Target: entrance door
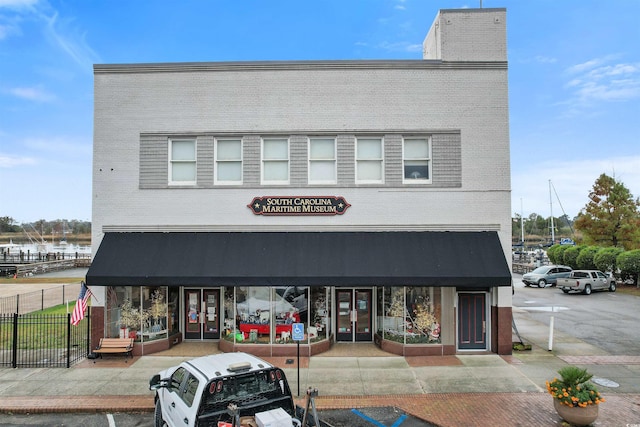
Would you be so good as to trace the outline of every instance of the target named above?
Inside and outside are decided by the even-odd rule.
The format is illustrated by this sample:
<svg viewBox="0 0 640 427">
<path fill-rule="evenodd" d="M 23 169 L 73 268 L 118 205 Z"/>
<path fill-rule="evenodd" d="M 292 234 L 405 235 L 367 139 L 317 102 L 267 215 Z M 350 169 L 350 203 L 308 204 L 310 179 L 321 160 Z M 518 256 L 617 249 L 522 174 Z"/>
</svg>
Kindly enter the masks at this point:
<svg viewBox="0 0 640 427">
<path fill-rule="evenodd" d="M 185 339 L 192 340 L 220 339 L 219 307 L 220 289 L 184 289 L 185 313 Z"/>
<path fill-rule="evenodd" d="M 486 308 L 485 304 L 486 296 L 484 293 L 460 293 L 458 296 L 458 348 L 461 350 L 487 350 L 486 329 Z"/>
<path fill-rule="evenodd" d="M 337 341 L 358 342 L 372 341 L 373 336 L 372 331 L 372 290 L 368 289 L 336 289 L 336 296 L 337 329 L 336 338 Z"/>
</svg>

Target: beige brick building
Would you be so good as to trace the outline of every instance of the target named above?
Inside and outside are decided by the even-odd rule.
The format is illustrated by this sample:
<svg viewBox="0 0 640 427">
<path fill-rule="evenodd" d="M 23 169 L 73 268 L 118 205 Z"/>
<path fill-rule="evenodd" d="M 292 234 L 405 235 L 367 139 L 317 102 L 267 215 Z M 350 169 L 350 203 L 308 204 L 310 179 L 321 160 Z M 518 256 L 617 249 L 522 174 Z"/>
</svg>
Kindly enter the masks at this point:
<svg viewBox="0 0 640 427">
<path fill-rule="evenodd" d="M 206 340 L 226 351 L 241 349 L 260 355 L 294 354 L 297 340 L 308 355 L 323 352 L 336 342 L 372 342 L 395 354 L 450 354 L 481 351 L 511 353 L 511 288 L 510 255 L 511 228 L 506 11 L 502 9 L 440 10 L 423 44 L 423 60 L 153 63 L 95 65 L 95 120 L 93 186 L 93 242 L 95 257 L 86 279 L 98 301 L 92 301 L 93 341 L 103 336 L 134 336 L 137 354 L 148 354 L 188 340 Z"/>
</svg>

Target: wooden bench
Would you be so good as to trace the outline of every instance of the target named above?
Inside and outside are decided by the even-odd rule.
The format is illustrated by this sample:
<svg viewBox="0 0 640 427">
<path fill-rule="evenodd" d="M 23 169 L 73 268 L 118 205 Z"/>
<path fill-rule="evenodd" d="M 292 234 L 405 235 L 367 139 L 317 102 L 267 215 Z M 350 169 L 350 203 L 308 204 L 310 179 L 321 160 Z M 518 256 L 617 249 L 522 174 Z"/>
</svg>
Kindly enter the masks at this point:
<svg viewBox="0 0 640 427">
<path fill-rule="evenodd" d="M 101 359 L 104 353 L 125 353 L 125 363 L 127 356 L 133 357 L 132 353 L 134 342 L 134 338 L 101 338 L 99 345 L 93 352 L 99 354 Z"/>
</svg>

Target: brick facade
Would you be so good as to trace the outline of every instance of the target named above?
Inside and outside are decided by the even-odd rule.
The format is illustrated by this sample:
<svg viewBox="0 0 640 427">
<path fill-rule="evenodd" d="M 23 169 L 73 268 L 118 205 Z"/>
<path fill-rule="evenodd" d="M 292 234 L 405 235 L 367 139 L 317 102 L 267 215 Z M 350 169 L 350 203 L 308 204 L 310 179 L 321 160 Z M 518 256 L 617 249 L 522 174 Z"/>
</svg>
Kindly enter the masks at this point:
<svg viewBox="0 0 640 427">
<path fill-rule="evenodd" d="M 509 124 L 506 49 L 506 11 L 502 9 L 441 10 L 424 42 L 423 60 L 238 62 L 198 63 L 112 64 L 95 65 L 95 116 L 93 182 L 93 241 L 94 255 L 105 231 L 359 231 L 497 231 L 510 266 L 511 237 Z M 247 205 L 256 195 L 341 195 L 352 205 L 347 213 L 340 216 L 265 217 L 253 215 Z M 337 184 L 325 186 L 307 184 L 307 138 L 320 135 L 337 138 Z M 260 140 L 272 136 L 288 137 L 290 142 L 290 186 L 265 186 L 260 183 Z M 433 183 L 422 185 L 402 184 L 402 139 L 414 136 L 432 137 Z M 178 188 L 168 186 L 168 138 L 197 138 L 197 186 Z M 367 136 L 384 137 L 384 184 L 360 185 L 355 182 L 354 140 Z M 225 136 L 243 139 L 243 183 L 237 186 L 214 185 L 214 140 Z M 486 293 L 491 323 L 491 351 L 511 353 L 503 341 L 511 327 L 511 289 L 494 287 Z M 455 289 L 443 289 L 443 298 L 451 304 L 445 323 L 448 350 L 455 342 Z"/>
</svg>

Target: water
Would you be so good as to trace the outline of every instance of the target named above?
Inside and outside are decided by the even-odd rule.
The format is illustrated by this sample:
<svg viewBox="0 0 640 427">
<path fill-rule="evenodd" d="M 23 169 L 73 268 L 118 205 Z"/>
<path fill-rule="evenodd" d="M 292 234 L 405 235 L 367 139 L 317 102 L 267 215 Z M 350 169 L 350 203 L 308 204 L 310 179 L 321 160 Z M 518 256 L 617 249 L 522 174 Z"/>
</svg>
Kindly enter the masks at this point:
<svg viewBox="0 0 640 427">
<path fill-rule="evenodd" d="M 18 255 L 20 252 L 33 254 L 42 253 L 58 253 L 73 254 L 77 253 L 86 254 L 91 254 L 91 245 L 77 245 L 73 243 L 61 244 L 55 244 L 46 242 L 44 243 L 15 244 L 11 243 L 5 244 L 0 244 L 0 253 L 6 253 L 9 255 Z"/>
</svg>

